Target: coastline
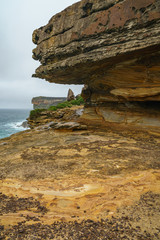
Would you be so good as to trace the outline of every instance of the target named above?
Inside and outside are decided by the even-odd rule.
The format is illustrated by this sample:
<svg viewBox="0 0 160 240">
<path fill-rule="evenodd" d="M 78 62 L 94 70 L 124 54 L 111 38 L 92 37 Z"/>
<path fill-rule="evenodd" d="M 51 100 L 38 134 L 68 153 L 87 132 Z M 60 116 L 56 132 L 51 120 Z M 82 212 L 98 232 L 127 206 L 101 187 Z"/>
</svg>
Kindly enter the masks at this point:
<svg viewBox="0 0 160 240">
<path fill-rule="evenodd" d="M 22 127 L 24 120 L 25 122 L 27 117 L 28 117 L 30 110 L 28 109 L 0 109 L 0 139 L 11 136 L 13 134 L 22 131 L 26 130 Z"/>
</svg>

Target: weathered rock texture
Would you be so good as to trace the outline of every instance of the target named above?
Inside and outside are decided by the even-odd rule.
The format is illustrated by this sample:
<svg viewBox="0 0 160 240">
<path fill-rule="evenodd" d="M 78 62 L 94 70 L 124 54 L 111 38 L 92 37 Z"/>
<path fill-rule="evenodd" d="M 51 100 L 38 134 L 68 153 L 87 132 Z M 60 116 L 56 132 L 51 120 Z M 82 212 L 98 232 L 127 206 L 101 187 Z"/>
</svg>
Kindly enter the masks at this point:
<svg viewBox="0 0 160 240">
<path fill-rule="evenodd" d="M 33 108 L 36 109 L 40 109 L 42 108 L 47 109 L 51 106 L 54 106 L 65 101 L 67 99 L 63 97 L 58 98 L 60 97 L 34 97 L 32 100 Z"/>
<path fill-rule="evenodd" d="M 47 25 L 34 31 L 33 36 L 33 42 L 38 45 L 33 51 L 33 58 L 40 61 L 41 65 L 33 76 L 46 79 L 48 82 L 75 84 L 86 84 L 85 89 L 82 94 L 86 101 L 86 112 L 83 118 L 88 120 L 89 117 L 88 112 L 92 113 L 92 120 L 110 122 L 114 122 L 137 125 L 148 126 L 160 126 L 159 108 L 160 104 L 160 37 L 160 0 L 104 0 L 82 0 L 52 17 Z"/>
<path fill-rule="evenodd" d="M 83 106 L 73 106 L 70 108 L 58 109 L 55 111 L 43 110 L 45 111 L 40 111 L 35 115 L 30 115 L 27 120 L 30 128 L 35 128 L 41 126 L 42 126 L 42 128 L 50 127 L 50 123 L 52 126 L 54 121 L 54 123 L 61 122 L 70 122 L 77 121 L 80 116 L 82 115 L 83 111 Z"/>
<path fill-rule="evenodd" d="M 28 130 L 14 135 L 9 138 L 4 139 L 0 139 L 0 239 L 49 239 L 78 240 L 82 239 L 87 240 L 120 240 L 124 239 L 137 240 L 160 240 L 160 133 L 149 129 L 141 131 L 129 131 L 123 128 L 118 130 L 105 127 L 105 131 L 94 128 L 94 129 L 82 131 L 56 131 L 51 128 L 47 130 Z"/>
</svg>

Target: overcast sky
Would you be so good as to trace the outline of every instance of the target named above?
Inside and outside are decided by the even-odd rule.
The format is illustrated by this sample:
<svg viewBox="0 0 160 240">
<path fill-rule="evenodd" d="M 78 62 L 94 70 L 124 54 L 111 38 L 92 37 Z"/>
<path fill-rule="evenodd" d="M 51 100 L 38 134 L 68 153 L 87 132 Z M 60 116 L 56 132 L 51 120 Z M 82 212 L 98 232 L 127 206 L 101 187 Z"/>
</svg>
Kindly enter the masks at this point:
<svg viewBox="0 0 160 240">
<path fill-rule="evenodd" d="M 66 96 L 69 86 L 77 95 L 81 90 L 82 86 L 66 85 L 62 85 L 51 83 L 41 79 L 32 78 L 31 76 L 39 65 L 39 62 L 32 59 L 32 49 L 36 47 L 32 42 L 32 32 L 36 29 L 44 25 L 46 25 L 51 17 L 73 3 L 78 2 L 78 0 L 8 0 L 1 0 L 0 3 L 0 108 L 32 108 L 31 101 L 32 98 L 38 96 L 50 96 L 57 97 Z"/>
</svg>

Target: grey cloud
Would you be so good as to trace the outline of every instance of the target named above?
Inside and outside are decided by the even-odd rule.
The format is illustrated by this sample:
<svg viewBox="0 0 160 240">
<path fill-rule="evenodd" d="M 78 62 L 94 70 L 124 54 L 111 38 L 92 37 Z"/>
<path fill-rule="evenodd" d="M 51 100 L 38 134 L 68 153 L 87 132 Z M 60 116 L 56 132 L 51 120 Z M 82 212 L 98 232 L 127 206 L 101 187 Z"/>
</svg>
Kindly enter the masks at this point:
<svg viewBox="0 0 160 240">
<path fill-rule="evenodd" d="M 80 93 L 82 86 L 73 86 L 52 84 L 43 80 L 30 78 L 39 64 L 32 59 L 32 50 L 35 46 L 32 42 L 32 34 L 33 30 L 46 24 L 53 15 L 70 5 L 78 1 L 75 0 L 61 0 L 57 1 L 51 0 L 13 0 L 6 0 L 1 2 L 0 29 L 1 34 L 0 37 L 0 54 L 1 52 L 0 61 L 0 108 L 10 107 L 13 108 L 32 108 L 31 104 L 30 104 L 32 97 L 39 96 L 66 96 L 68 88 L 71 87 L 76 94 Z"/>
</svg>

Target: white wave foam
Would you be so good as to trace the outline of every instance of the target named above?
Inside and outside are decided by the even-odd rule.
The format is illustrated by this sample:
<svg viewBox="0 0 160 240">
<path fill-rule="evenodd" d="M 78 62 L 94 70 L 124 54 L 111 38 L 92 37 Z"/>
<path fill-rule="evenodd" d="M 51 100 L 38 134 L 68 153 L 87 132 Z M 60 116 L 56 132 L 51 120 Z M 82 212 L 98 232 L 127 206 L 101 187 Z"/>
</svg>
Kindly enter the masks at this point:
<svg viewBox="0 0 160 240">
<path fill-rule="evenodd" d="M 4 126 L 11 128 L 9 129 L 13 129 L 19 131 L 23 131 L 27 129 L 28 128 L 24 128 L 22 125 L 22 123 L 26 120 L 17 122 L 8 123 Z"/>
</svg>

